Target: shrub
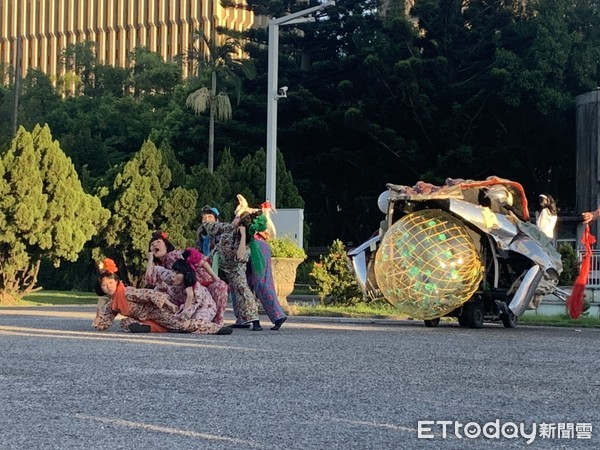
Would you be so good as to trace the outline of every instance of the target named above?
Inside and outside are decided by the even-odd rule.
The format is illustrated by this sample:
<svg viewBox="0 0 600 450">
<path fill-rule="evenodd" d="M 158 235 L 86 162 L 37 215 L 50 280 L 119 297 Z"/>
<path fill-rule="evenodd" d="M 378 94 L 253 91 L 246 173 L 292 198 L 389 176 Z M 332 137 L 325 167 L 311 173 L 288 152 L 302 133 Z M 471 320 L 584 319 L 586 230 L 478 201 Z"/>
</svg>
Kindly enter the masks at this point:
<svg viewBox="0 0 600 450">
<path fill-rule="evenodd" d="M 572 286 L 577 278 L 579 270 L 579 262 L 577 254 L 573 247 L 567 244 L 561 244 L 558 249 L 561 256 L 563 266 L 563 270 L 560 276 L 559 285 L 564 286 Z"/>
<path fill-rule="evenodd" d="M 311 276 L 311 273 L 315 264 L 314 261 L 306 260 L 299 265 L 297 269 L 297 273 L 296 284 L 309 285 L 314 285 L 314 281 Z"/>
<path fill-rule="evenodd" d="M 300 247 L 299 247 L 295 241 L 288 237 L 280 237 L 268 241 L 271 249 L 271 256 L 275 258 L 299 258 L 306 259 L 307 256 L 305 251 Z"/>
<path fill-rule="evenodd" d="M 316 291 L 317 291 L 322 304 L 339 305 L 355 305 L 363 300 L 363 296 L 351 270 L 350 271 L 349 262 L 343 243 L 339 240 L 335 240 L 329 248 L 329 252 L 325 257 L 321 256 L 318 263 L 315 263 L 312 271 L 310 275 L 314 279 L 317 286 Z"/>
</svg>

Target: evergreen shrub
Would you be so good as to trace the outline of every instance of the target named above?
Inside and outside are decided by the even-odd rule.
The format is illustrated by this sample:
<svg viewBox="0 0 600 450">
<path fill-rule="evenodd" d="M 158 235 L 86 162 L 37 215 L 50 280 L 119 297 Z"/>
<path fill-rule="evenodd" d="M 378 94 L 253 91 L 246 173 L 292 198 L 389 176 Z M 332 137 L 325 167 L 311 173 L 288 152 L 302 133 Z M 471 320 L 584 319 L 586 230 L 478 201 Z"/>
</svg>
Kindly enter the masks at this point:
<svg viewBox="0 0 600 450">
<path fill-rule="evenodd" d="M 325 256 L 321 256 L 318 263 L 314 264 L 313 269 L 310 275 L 315 280 L 316 286 L 316 290 L 322 304 L 331 305 L 344 305 L 349 306 L 354 305 L 363 301 L 363 295 L 350 268 L 350 264 L 345 249 L 344 244 L 339 240 L 335 240 L 328 249 L 329 253 Z"/>
</svg>

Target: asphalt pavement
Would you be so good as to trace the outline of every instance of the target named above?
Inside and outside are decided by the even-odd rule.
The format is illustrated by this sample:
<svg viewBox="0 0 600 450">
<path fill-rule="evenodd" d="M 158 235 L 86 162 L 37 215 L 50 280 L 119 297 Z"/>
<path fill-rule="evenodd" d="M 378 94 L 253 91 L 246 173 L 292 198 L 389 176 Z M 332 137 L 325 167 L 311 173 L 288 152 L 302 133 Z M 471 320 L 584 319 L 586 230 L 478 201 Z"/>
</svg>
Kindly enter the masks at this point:
<svg viewBox="0 0 600 450">
<path fill-rule="evenodd" d="M 518 326 L 515 330 L 492 324 L 476 331 L 443 322 L 438 328 L 427 328 L 419 321 L 290 317 L 279 331 L 234 330 L 231 336 L 210 336 L 183 334 L 137 335 L 121 332 L 116 324 L 104 334 L 91 329 L 94 306 L 64 307 L 0 307 L 0 449 L 167 449 L 384 449 L 429 448 L 469 449 L 492 448 L 600 448 L 600 415 L 599 408 L 600 364 L 598 357 L 600 330 Z M 234 320 L 228 311 L 227 322 Z"/>
</svg>

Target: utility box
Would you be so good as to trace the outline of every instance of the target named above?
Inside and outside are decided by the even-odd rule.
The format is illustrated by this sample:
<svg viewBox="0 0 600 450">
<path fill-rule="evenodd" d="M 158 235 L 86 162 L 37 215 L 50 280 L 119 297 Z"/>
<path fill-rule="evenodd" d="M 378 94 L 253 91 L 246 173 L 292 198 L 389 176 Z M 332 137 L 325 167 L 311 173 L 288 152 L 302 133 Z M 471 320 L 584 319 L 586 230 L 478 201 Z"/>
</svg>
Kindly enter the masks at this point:
<svg viewBox="0 0 600 450">
<path fill-rule="evenodd" d="M 304 210 L 297 208 L 279 208 L 271 214 L 271 218 L 276 228 L 277 237 L 288 237 L 296 242 L 299 247 L 303 249 L 303 236 Z"/>
</svg>

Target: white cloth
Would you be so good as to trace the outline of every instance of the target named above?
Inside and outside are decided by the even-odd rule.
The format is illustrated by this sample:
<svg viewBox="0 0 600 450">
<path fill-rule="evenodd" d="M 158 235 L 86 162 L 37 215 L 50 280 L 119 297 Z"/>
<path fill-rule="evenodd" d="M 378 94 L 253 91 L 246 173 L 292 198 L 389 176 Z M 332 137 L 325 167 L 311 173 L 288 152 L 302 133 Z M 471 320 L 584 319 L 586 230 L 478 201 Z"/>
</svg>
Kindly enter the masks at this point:
<svg viewBox="0 0 600 450">
<path fill-rule="evenodd" d="M 557 220 L 557 215 L 551 214 L 548 208 L 543 208 L 538 215 L 536 223 L 542 232 L 550 239 L 554 239 L 554 230 Z"/>
</svg>

